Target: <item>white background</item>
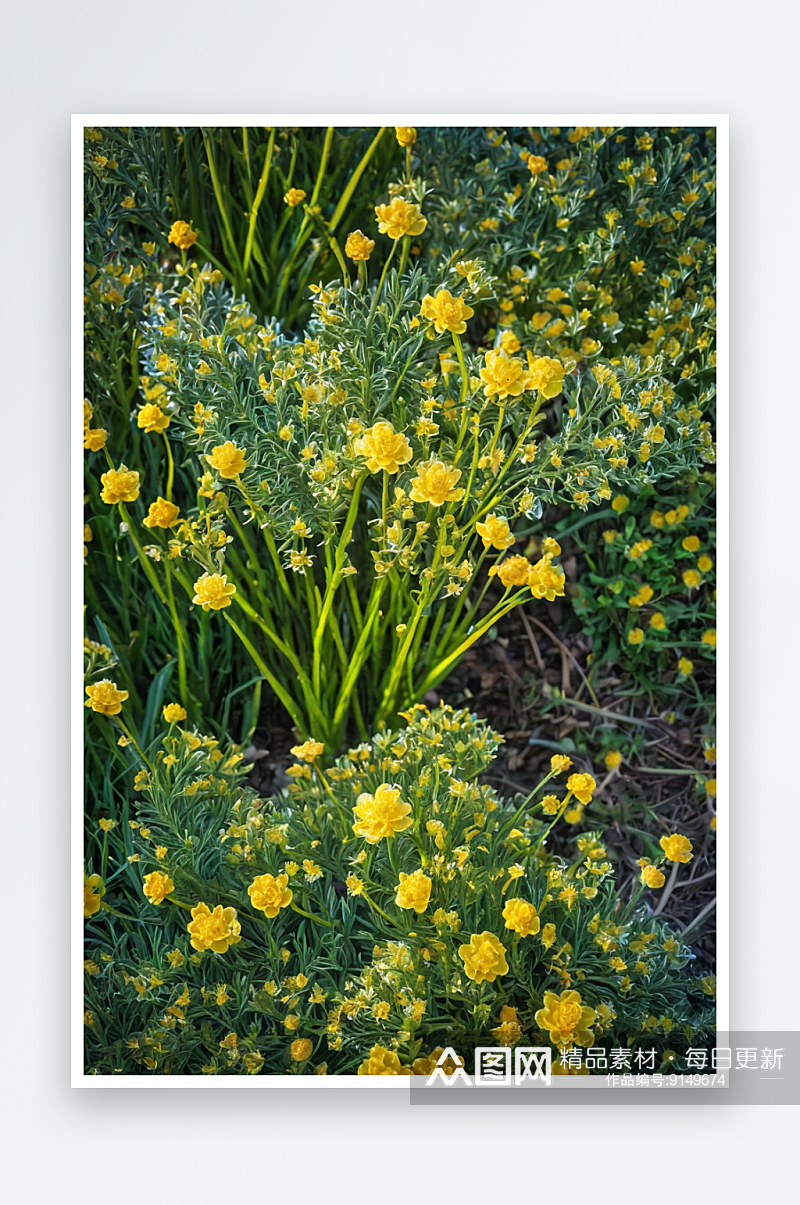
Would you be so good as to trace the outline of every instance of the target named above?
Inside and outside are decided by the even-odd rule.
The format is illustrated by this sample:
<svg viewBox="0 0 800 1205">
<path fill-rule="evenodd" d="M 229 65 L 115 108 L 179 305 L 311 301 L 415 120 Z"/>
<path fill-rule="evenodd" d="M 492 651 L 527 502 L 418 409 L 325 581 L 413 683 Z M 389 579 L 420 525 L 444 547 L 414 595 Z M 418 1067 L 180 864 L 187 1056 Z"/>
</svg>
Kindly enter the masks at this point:
<svg viewBox="0 0 800 1205">
<path fill-rule="evenodd" d="M 797 403 L 794 381 L 797 271 L 796 30 L 787 8 L 771 0 L 749 9 L 680 0 L 651 9 L 634 2 L 403 4 L 236 4 L 76 3 L 9 9 L 3 24 L 0 235 L 2 239 L 3 557 L 3 861 L 2 1130 L 10 1142 L 4 1177 L 10 1195 L 28 1203 L 56 1190 L 61 1201 L 112 1196 L 122 1204 L 154 1196 L 165 1202 L 310 1193 L 323 1200 L 379 1195 L 389 1201 L 478 1200 L 487 1192 L 526 1191 L 611 1201 L 627 1189 L 658 1203 L 728 1189 L 733 1200 L 783 1188 L 794 1109 L 705 1109 L 411 1109 L 394 1094 L 160 1091 L 70 1091 L 68 1023 L 69 735 L 69 118 L 71 112 L 408 112 L 730 113 L 731 162 L 731 1028 L 798 1028 L 795 777 Z"/>
</svg>

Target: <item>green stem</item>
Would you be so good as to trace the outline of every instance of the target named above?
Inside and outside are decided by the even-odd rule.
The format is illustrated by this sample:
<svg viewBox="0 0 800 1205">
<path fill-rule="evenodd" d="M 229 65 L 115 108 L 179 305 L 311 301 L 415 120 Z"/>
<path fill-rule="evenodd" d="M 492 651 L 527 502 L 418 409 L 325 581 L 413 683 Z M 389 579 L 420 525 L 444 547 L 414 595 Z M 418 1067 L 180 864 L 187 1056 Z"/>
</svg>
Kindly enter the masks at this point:
<svg viewBox="0 0 800 1205">
<path fill-rule="evenodd" d="M 248 277 L 258 214 L 266 189 L 270 173 L 275 137 L 275 127 L 271 128 L 264 164 L 250 215 L 243 262 L 243 277 Z"/>
</svg>

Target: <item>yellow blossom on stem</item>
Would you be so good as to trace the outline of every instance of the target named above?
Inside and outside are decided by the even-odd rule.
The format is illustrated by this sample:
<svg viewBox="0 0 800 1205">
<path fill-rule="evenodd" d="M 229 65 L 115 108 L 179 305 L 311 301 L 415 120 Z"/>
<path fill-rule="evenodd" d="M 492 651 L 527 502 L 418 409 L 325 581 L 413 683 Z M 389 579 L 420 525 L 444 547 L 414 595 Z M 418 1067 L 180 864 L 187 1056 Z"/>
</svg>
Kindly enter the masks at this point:
<svg viewBox="0 0 800 1205">
<path fill-rule="evenodd" d="M 129 470 L 123 463 L 118 470 L 112 469 L 101 475 L 101 482 L 103 486 L 101 497 L 102 501 L 110 505 L 115 505 L 121 502 L 133 502 L 139 497 L 139 473 L 134 470 Z"/>
<path fill-rule="evenodd" d="M 407 438 L 402 432 L 395 432 L 391 422 L 381 421 L 365 431 L 354 443 L 354 451 L 365 458 L 370 472 L 376 473 L 382 470 L 392 474 L 397 473 L 400 467 L 412 459 L 412 450 Z"/>
<path fill-rule="evenodd" d="M 456 334 L 462 334 L 467 330 L 466 323 L 474 314 L 474 310 L 464 302 L 462 298 L 452 296 L 448 290 L 442 288 L 433 296 L 429 294 L 424 297 L 421 303 L 420 316 L 432 322 L 437 333 L 442 334 L 446 331 Z"/>
<path fill-rule="evenodd" d="M 375 241 L 368 238 L 359 228 L 348 235 L 345 245 L 345 252 L 348 257 L 355 262 L 367 261 L 370 257 L 375 245 Z"/>
<path fill-rule="evenodd" d="M 665 877 L 662 871 L 658 868 L 652 865 L 644 865 L 641 870 L 641 881 L 647 888 L 656 889 L 663 887 L 665 882 Z"/>
<path fill-rule="evenodd" d="M 288 907 L 293 897 L 293 892 L 288 887 L 288 877 L 285 873 L 277 876 L 270 874 L 264 874 L 256 877 L 248 889 L 252 905 L 256 909 L 264 912 L 267 917 L 271 919 L 278 915 L 281 908 Z"/>
<path fill-rule="evenodd" d="M 533 176 L 537 177 L 549 169 L 546 160 L 541 156 L 530 154 L 527 159 L 527 167 Z"/>
<path fill-rule="evenodd" d="M 312 762 L 316 759 L 321 756 L 324 751 L 325 747 L 324 743 L 313 740 L 307 740 L 303 744 L 292 747 L 290 751 L 293 756 L 303 761 Z"/>
<path fill-rule="evenodd" d="M 181 250 L 186 250 L 190 249 L 199 237 L 198 233 L 191 229 L 191 225 L 182 220 L 176 220 L 171 226 L 168 237 L 168 241 L 174 244 Z"/>
<path fill-rule="evenodd" d="M 537 390 L 545 399 L 551 399 L 555 397 L 562 391 L 565 372 L 565 367 L 560 361 L 550 357 L 534 357 L 528 352 L 528 370 L 526 379 L 525 388 L 531 390 Z"/>
<path fill-rule="evenodd" d="M 164 706 L 162 710 L 163 719 L 168 723 L 174 723 L 187 719 L 187 712 L 180 704 L 173 702 Z"/>
<path fill-rule="evenodd" d="M 406 148 L 414 145 L 417 139 L 417 129 L 412 127 L 397 126 L 395 130 L 396 139 L 400 146 Z"/>
<path fill-rule="evenodd" d="M 143 524 L 149 528 L 158 528 L 167 529 L 175 523 L 179 515 L 179 507 L 173 503 L 159 496 L 156 501 L 150 504 L 147 516 L 143 519 Z"/>
<path fill-rule="evenodd" d="M 158 905 L 163 902 L 167 895 L 174 891 L 174 884 L 169 875 L 155 871 L 144 876 L 143 889 L 145 895 L 152 905 Z"/>
<path fill-rule="evenodd" d="M 490 1032 L 497 1038 L 501 1045 L 508 1046 L 513 1045 L 520 1040 L 522 1033 L 521 1027 L 516 1009 L 512 1006 L 504 1005 L 500 1012 L 500 1025 Z"/>
<path fill-rule="evenodd" d="M 238 448 L 233 442 L 229 441 L 224 444 L 213 448 L 211 454 L 206 457 L 209 464 L 220 476 L 226 479 L 234 479 L 244 471 L 247 464 L 244 450 Z"/>
<path fill-rule="evenodd" d="M 357 1075 L 409 1075 L 413 1074 L 410 1068 L 403 1067 L 396 1052 L 387 1049 L 379 1045 L 375 1045 L 371 1050 L 369 1057 L 362 1062 L 357 1071 Z"/>
<path fill-rule="evenodd" d="M 117 689 L 116 683 L 105 679 L 85 687 L 88 698 L 84 705 L 96 712 L 108 716 L 118 715 L 122 709 L 122 703 L 128 699 L 129 692 Z"/>
<path fill-rule="evenodd" d="M 691 841 L 683 835 L 673 834 L 669 836 L 661 836 L 660 843 L 666 857 L 669 861 L 681 863 L 688 863 L 693 857 Z"/>
<path fill-rule="evenodd" d="M 572 759 L 566 755 L 558 754 L 553 754 L 550 761 L 551 769 L 554 773 L 562 773 L 572 765 Z"/>
<path fill-rule="evenodd" d="M 595 1010 L 583 1004 L 581 994 L 574 990 L 563 990 L 560 996 L 547 990 L 544 994 L 543 1007 L 536 1012 L 535 1017 L 536 1022 L 542 1029 L 547 1031 L 553 1044 L 563 1047 L 577 1045 L 587 1047 L 593 1045 L 594 1034 L 590 1027 L 596 1020 Z"/>
<path fill-rule="evenodd" d="M 301 1039 L 296 1039 L 291 1043 L 290 1050 L 290 1055 L 293 1061 L 298 1062 L 306 1062 L 311 1055 L 313 1048 L 312 1042 L 308 1039 L 303 1038 Z"/>
<path fill-rule="evenodd" d="M 505 921 L 505 928 L 517 932 L 522 937 L 538 934 L 540 927 L 540 921 L 535 906 L 530 902 L 520 898 L 508 899 L 505 905 L 502 914 Z"/>
<path fill-rule="evenodd" d="M 212 912 L 204 902 L 199 902 L 191 911 L 192 920 L 187 926 L 193 948 L 201 952 L 208 949 L 221 954 L 226 952 L 230 945 L 238 943 L 241 939 L 240 934 L 241 924 L 236 920 L 236 908 L 217 905 Z"/>
<path fill-rule="evenodd" d="M 427 502 L 438 507 L 447 502 L 460 500 L 464 494 L 464 490 L 455 488 L 462 474 L 460 470 L 441 461 L 435 460 L 417 466 L 417 476 L 413 479 L 410 495 L 411 500 L 415 502 Z"/>
<path fill-rule="evenodd" d="M 507 589 L 513 586 L 522 586 L 527 585 L 533 565 L 523 556 L 518 555 L 506 558 L 500 565 L 492 566 L 489 571 L 489 576 L 499 576 L 502 583 Z"/>
<path fill-rule="evenodd" d="M 494 514 L 488 514 L 484 522 L 476 522 L 476 531 L 481 538 L 484 548 L 492 547 L 498 550 L 503 551 L 514 544 L 515 540 L 507 520 Z"/>
<path fill-rule="evenodd" d="M 609 771 L 616 768 L 621 764 L 623 759 L 620 751 L 611 749 L 607 752 L 604 759 L 606 767 Z"/>
<path fill-rule="evenodd" d="M 194 584 L 194 590 L 193 603 L 201 605 L 204 611 L 221 609 L 231 605 L 231 597 L 237 592 L 234 584 L 228 584 L 226 575 L 204 573 Z"/>
<path fill-rule="evenodd" d="M 391 239 L 396 240 L 406 235 L 418 236 L 422 234 L 427 226 L 427 219 L 422 216 L 419 206 L 406 201 L 400 197 L 396 197 L 387 205 L 379 205 L 374 208 L 378 220 L 380 233 L 388 235 Z"/>
<path fill-rule="evenodd" d="M 283 199 L 287 206 L 294 208 L 300 205 L 307 195 L 305 190 L 292 187 L 284 195 Z"/>
<path fill-rule="evenodd" d="M 593 792 L 596 788 L 596 781 L 589 773 L 575 773 L 568 778 L 567 783 L 567 788 L 579 802 L 585 805 L 591 801 Z"/>
<path fill-rule="evenodd" d="M 526 584 L 529 586 L 534 597 L 542 598 L 553 602 L 555 598 L 564 596 L 565 575 L 561 569 L 552 566 L 550 555 L 546 555 L 531 567 Z"/>
<path fill-rule="evenodd" d="M 468 944 L 459 946 L 459 954 L 464 962 L 466 975 L 477 983 L 493 982 L 497 977 L 508 973 L 508 966 L 505 956 L 505 948 L 497 937 L 485 930 L 480 934 L 472 934 Z"/>
<path fill-rule="evenodd" d="M 107 440 L 107 430 L 100 428 L 86 428 L 84 431 L 84 448 L 93 451 L 98 451 L 105 447 Z"/>
<path fill-rule="evenodd" d="M 420 868 L 409 875 L 400 871 L 400 881 L 396 891 L 395 902 L 400 908 L 408 910 L 414 909 L 418 914 L 424 912 L 428 905 L 432 887 L 432 881 Z"/>
<path fill-rule="evenodd" d="M 510 397 L 514 398 L 521 395 L 526 387 L 525 383 L 526 377 L 524 364 L 519 360 L 508 356 L 500 349 L 492 349 L 485 354 L 485 366 L 480 370 L 480 377 L 484 384 L 484 392 L 487 398 L 496 398 L 499 403 Z"/>
<path fill-rule="evenodd" d="M 105 893 L 105 886 L 100 875 L 86 876 L 84 872 L 84 889 L 83 912 L 84 917 L 88 918 L 96 914 L 101 906 L 102 897 Z"/>
<path fill-rule="evenodd" d="M 410 827 L 414 820 L 409 816 L 411 805 L 400 802 L 400 789 L 383 783 L 377 789 L 375 794 L 363 793 L 359 796 L 353 810 L 356 820 L 353 829 L 356 835 L 364 837 L 369 844 L 377 844 L 381 839 L 390 837 Z"/>
<path fill-rule="evenodd" d="M 157 403 L 148 403 L 141 408 L 137 417 L 137 423 L 138 427 L 148 433 L 163 433 L 170 423 L 170 417 Z"/>
</svg>

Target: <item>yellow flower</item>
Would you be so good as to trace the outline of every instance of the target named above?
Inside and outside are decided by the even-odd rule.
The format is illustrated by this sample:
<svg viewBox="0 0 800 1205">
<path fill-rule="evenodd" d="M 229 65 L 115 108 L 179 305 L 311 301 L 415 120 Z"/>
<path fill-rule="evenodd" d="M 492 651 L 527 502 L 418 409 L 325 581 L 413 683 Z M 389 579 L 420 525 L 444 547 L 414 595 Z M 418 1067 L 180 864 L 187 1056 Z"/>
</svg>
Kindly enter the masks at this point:
<svg viewBox="0 0 800 1205">
<path fill-rule="evenodd" d="M 696 552 L 700 547 L 700 541 L 698 537 L 694 535 L 686 536 L 682 541 L 682 545 L 683 549 L 689 552 Z"/>
<path fill-rule="evenodd" d="M 641 880 L 644 885 L 652 889 L 657 889 L 662 887 L 665 882 L 665 877 L 662 871 L 653 865 L 644 865 L 641 871 Z"/>
<path fill-rule="evenodd" d="M 354 448 L 356 454 L 365 457 L 369 471 L 375 473 L 383 470 L 391 474 L 397 473 L 400 467 L 412 459 L 412 450 L 407 438 L 402 432 L 395 432 L 391 422 L 381 421 L 365 431 L 361 437 L 355 441 Z"/>
<path fill-rule="evenodd" d="M 240 475 L 246 467 L 246 462 L 244 450 L 237 448 L 233 442 L 229 441 L 224 444 L 213 448 L 211 454 L 206 458 L 210 466 L 222 477 L 226 479 L 233 479 Z"/>
<path fill-rule="evenodd" d="M 635 275 L 641 274 L 645 268 L 645 262 L 640 259 L 638 260 L 632 260 L 629 265 L 631 272 Z"/>
<path fill-rule="evenodd" d="M 240 934 L 241 925 L 236 918 L 236 910 L 232 907 L 216 906 L 212 912 L 204 902 L 200 902 L 191 910 L 192 920 L 187 927 L 190 935 L 192 947 L 200 952 L 209 949 L 217 953 L 225 953 L 230 945 L 238 943 L 241 939 Z"/>
<path fill-rule="evenodd" d="M 102 897 L 105 893 L 105 887 L 101 876 L 96 874 L 87 877 L 84 872 L 84 900 L 83 915 L 87 918 L 96 914 L 100 909 Z"/>
<path fill-rule="evenodd" d="M 293 208 L 300 205 L 307 195 L 305 190 L 292 187 L 288 190 L 283 199 L 287 206 Z"/>
<path fill-rule="evenodd" d="M 584 805 L 589 803 L 596 788 L 596 781 L 589 773 L 575 773 L 568 778 L 567 783 L 567 789 Z"/>
<path fill-rule="evenodd" d="M 620 494 L 616 494 L 611 503 L 612 508 L 616 513 L 621 513 L 628 507 L 630 500 L 627 496 Z"/>
<path fill-rule="evenodd" d="M 489 513 L 484 522 L 476 522 L 476 531 L 481 538 L 484 548 L 492 547 L 498 550 L 502 551 L 513 545 L 515 540 L 510 531 L 508 520 Z"/>
<path fill-rule="evenodd" d="M 172 723 L 181 721 L 187 719 L 187 712 L 180 704 L 172 702 L 164 706 L 162 710 L 163 719 L 168 723 Z"/>
<path fill-rule="evenodd" d="M 427 219 L 422 216 L 419 206 L 406 201 L 400 197 L 396 197 L 387 205 L 380 205 L 375 207 L 375 212 L 378 220 L 380 233 L 386 234 L 394 240 L 406 235 L 416 236 L 422 234 L 427 226 Z"/>
<path fill-rule="evenodd" d="M 708 629 L 702 634 L 701 641 L 711 647 L 716 648 L 717 638 L 716 630 Z"/>
<path fill-rule="evenodd" d="M 387 1049 L 379 1045 L 375 1045 L 371 1050 L 369 1057 L 362 1062 L 357 1071 L 357 1075 L 409 1075 L 413 1074 L 410 1068 L 403 1067 L 396 1052 Z"/>
<path fill-rule="evenodd" d="M 606 767 L 609 770 L 616 768 L 622 763 L 622 754 L 617 750 L 609 750 L 606 754 L 604 759 Z"/>
<path fill-rule="evenodd" d="M 348 235 L 345 245 L 345 252 L 349 258 L 355 262 L 366 261 L 370 258 L 371 253 L 375 246 L 375 242 L 364 235 L 360 228 Z"/>
<path fill-rule="evenodd" d="M 406 127 L 400 126 L 395 128 L 395 133 L 397 141 L 401 147 L 409 147 L 413 145 L 417 139 L 417 130 L 413 127 Z"/>
<path fill-rule="evenodd" d="M 145 895 L 153 905 L 158 905 L 165 899 L 167 895 L 174 891 L 174 884 L 169 875 L 155 871 L 144 876 L 143 889 Z"/>
<path fill-rule="evenodd" d="M 346 877 L 345 881 L 349 894 L 357 896 L 362 894 L 364 889 L 364 883 L 356 874 L 352 873 Z"/>
<path fill-rule="evenodd" d="M 157 500 L 150 504 L 147 516 L 143 519 L 143 524 L 149 528 L 157 528 L 167 529 L 177 520 L 179 513 L 179 507 L 159 496 Z"/>
<path fill-rule="evenodd" d="M 264 912 L 267 917 L 271 919 L 278 915 L 281 908 L 288 907 L 293 897 L 293 892 L 288 887 L 288 877 L 285 873 L 275 876 L 268 874 L 264 874 L 255 878 L 253 882 L 248 888 L 252 906 L 256 909 Z"/>
<path fill-rule="evenodd" d="M 695 569 L 690 569 L 683 572 L 682 579 L 687 588 L 692 589 L 696 589 L 701 583 L 702 579 L 700 574 Z"/>
<path fill-rule="evenodd" d="M 651 627 L 657 630 L 665 630 L 666 626 L 666 617 L 660 612 L 654 612 L 649 621 Z"/>
<path fill-rule="evenodd" d="M 408 910 L 414 909 L 418 914 L 424 912 L 428 905 L 432 887 L 432 880 L 424 874 L 421 868 L 408 875 L 400 871 L 400 881 L 396 891 L 395 903 L 401 908 Z"/>
<path fill-rule="evenodd" d="M 141 408 L 138 414 L 137 421 L 138 427 L 148 433 L 163 433 L 170 423 L 170 416 L 163 411 L 160 406 L 154 403 L 148 403 Z"/>
<path fill-rule="evenodd" d="M 660 844 L 667 859 L 673 862 L 688 863 L 693 857 L 691 840 L 684 836 L 677 833 L 670 836 L 661 836 Z"/>
<path fill-rule="evenodd" d="M 294 757 L 307 762 L 312 762 L 324 752 L 325 747 L 324 743 L 312 740 L 307 740 L 301 745 L 292 747 L 290 751 Z"/>
<path fill-rule="evenodd" d="M 228 584 L 226 575 L 204 573 L 194 584 L 194 592 L 193 603 L 201 605 L 204 611 L 221 609 L 231 605 L 231 598 L 236 592 L 236 587 L 232 584 Z"/>
<path fill-rule="evenodd" d="M 358 835 L 364 837 L 369 844 L 375 844 L 385 837 L 390 837 L 410 827 L 414 821 L 409 815 L 412 806 L 400 802 L 400 789 L 384 783 L 377 788 L 375 795 L 363 793 L 359 796 L 353 810 L 357 822 L 353 826 L 353 831 Z"/>
<path fill-rule="evenodd" d="M 455 488 L 462 474 L 460 470 L 441 461 L 434 460 L 417 466 L 417 476 L 413 479 L 410 495 L 411 500 L 415 502 L 427 502 L 438 507 L 447 502 L 461 500 L 465 490 Z"/>
<path fill-rule="evenodd" d="M 590 1027 L 596 1020 L 595 1010 L 583 1005 L 580 993 L 574 990 L 563 990 L 560 996 L 548 991 L 544 993 L 543 1007 L 536 1012 L 535 1017 L 536 1023 L 543 1029 L 548 1031 L 551 1040 L 555 1045 L 562 1046 L 580 1045 L 586 1047 L 593 1045 L 594 1034 Z"/>
<path fill-rule="evenodd" d="M 116 683 L 105 679 L 85 688 L 88 698 L 85 705 L 100 714 L 111 716 L 119 714 L 122 709 L 122 703 L 128 699 L 129 692 L 117 689 Z"/>
<path fill-rule="evenodd" d="M 110 505 L 115 505 L 121 502 L 133 502 L 139 497 L 139 473 L 133 470 L 129 470 L 123 463 L 118 470 L 110 470 L 100 476 L 103 487 L 101 494 L 102 501 Z"/>
<path fill-rule="evenodd" d="M 510 397 L 518 397 L 523 393 L 526 387 L 525 367 L 520 360 L 508 356 L 500 349 L 492 349 L 485 354 L 485 365 L 480 371 L 480 376 L 484 384 L 484 394 L 490 399 L 497 395 L 497 401 L 501 402 Z"/>
<path fill-rule="evenodd" d="M 681 674 L 685 676 L 691 675 L 694 667 L 692 661 L 685 657 L 681 657 L 678 662 L 678 669 Z"/>
<path fill-rule="evenodd" d="M 699 570 L 703 573 L 709 573 L 713 567 L 713 561 L 707 555 L 703 555 L 698 560 L 697 565 Z"/>
<path fill-rule="evenodd" d="M 633 645 L 638 645 L 644 640 L 644 633 L 642 629 L 638 627 L 635 627 L 628 632 L 628 642 Z"/>
<path fill-rule="evenodd" d="M 84 448 L 93 451 L 98 451 L 105 447 L 107 440 L 107 430 L 100 428 L 91 429 L 87 427 L 84 432 Z"/>
<path fill-rule="evenodd" d="M 442 334 L 446 331 L 456 334 L 463 334 L 466 330 L 466 321 L 473 316 L 474 310 L 464 302 L 462 298 L 452 296 L 448 290 L 442 289 L 437 291 L 435 297 L 429 294 L 424 297 L 421 303 L 420 316 L 433 323 L 437 333 Z"/>
<path fill-rule="evenodd" d="M 556 397 L 562 390 L 565 373 L 565 367 L 560 361 L 549 357 L 534 357 L 528 352 L 528 370 L 525 389 L 537 390 L 544 398 L 549 399 Z"/>
<path fill-rule="evenodd" d="M 168 241 L 172 243 L 182 250 L 189 250 L 198 238 L 198 233 L 192 230 L 190 224 L 178 219 L 172 225 L 169 232 Z"/>
<path fill-rule="evenodd" d="M 291 1043 L 290 1050 L 290 1055 L 293 1061 L 298 1062 L 305 1062 L 311 1055 L 313 1048 L 312 1042 L 308 1039 L 296 1039 Z"/>
<path fill-rule="evenodd" d="M 555 773 L 561 773 L 567 769 L 572 763 L 571 759 L 567 755 L 555 754 L 551 756 L 551 770 Z"/>
<path fill-rule="evenodd" d="M 564 596 L 565 575 L 561 569 L 553 567 L 551 562 L 552 558 L 548 553 L 530 568 L 526 584 L 529 586 L 534 597 L 542 598 L 553 602 L 555 598 Z"/>
<path fill-rule="evenodd" d="M 489 571 L 489 576 L 499 576 L 502 583 L 507 589 L 513 586 L 523 586 L 528 584 L 533 567 L 525 557 L 518 555 L 506 558 L 499 566 L 492 566 Z"/>
<path fill-rule="evenodd" d="M 527 158 L 527 167 L 534 177 L 537 177 L 548 170 L 547 163 L 545 159 L 541 156 L 530 154 Z"/>
<path fill-rule="evenodd" d="M 502 914 L 505 921 L 505 928 L 517 932 L 523 937 L 538 933 L 540 928 L 540 919 L 533 904 L 520 898 L 514 898 L 507 901 Z"/>
<path fill-rule="evenodd" d="M 505 948 L 497 937 L 485 930 L 480 934 L 472 934 L 469 943 L 459 947 L 459 954 L 465 965 L 465 971 L 468 977 L 478 983 L 485 981 L 493 982 L 497 977 L 508 973 L 508 966 L 505 956 Z"/>
</svg>

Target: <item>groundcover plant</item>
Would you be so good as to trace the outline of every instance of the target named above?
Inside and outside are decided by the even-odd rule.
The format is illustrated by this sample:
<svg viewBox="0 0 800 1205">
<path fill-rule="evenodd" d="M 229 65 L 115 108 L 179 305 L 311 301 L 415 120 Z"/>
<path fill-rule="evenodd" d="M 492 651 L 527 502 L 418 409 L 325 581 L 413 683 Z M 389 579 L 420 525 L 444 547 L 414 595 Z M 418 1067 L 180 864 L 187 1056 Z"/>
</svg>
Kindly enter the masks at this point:
<svg viewBox="0 0 800 1205">
<path fill-rule="evenodd" d="M 428 1074 L 448 1045 L 470 1064 L 475 1046 L 551 1045 L 557 1072 L 577 1070 L 576 1050 L 656 1048 L 659 1067 L 678 1067 L 714 1034 L 715 645 L 714 530 L 715 130 L 670 128 L 85 128 L 85 703 L 85 1069 L 92 1074 Z"/>
</svg>

